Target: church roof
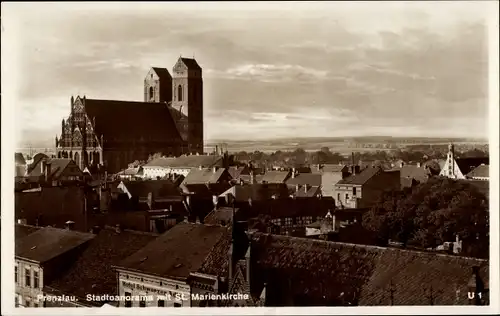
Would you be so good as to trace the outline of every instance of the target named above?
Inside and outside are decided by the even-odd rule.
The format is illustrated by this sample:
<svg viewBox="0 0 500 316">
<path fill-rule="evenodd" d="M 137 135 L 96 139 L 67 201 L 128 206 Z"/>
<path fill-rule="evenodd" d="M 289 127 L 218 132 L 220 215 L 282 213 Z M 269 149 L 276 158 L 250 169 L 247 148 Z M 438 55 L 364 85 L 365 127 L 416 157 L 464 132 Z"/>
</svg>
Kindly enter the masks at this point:
<svg viewBox="0 0 500 316">
<path fill-rule="evenodd" d="M 157 74 L 161 81 L 162 80 L 171 80 L 172 77 L 171 76 L 169 72 L 166 68 L 152 67 L 152 68 L 156 74 Z"/>
<path fill-rule="evenodd" d="M 95 117 L 95 133 L 99 136 L 104 135 L 104 139 L 110 141 L 116 140 L 157 141 L 165 142 L 166 138 L 174 142 L 181 142 L 180 136 L 167 105 L 163 103 L 120 101 L 110 100 L 86 99 L 84 102 L 86 113 L 91 120 Z"/>
<path fill-rule="evenodd" d="M 489 158 L 487 157 L 473 157 L 469 158 L 459 158 L 455 159 L 456 162 L 460 170 L 464 175 L 469 173 L 471 171 L 476 167 L 482 164 L 488 165 L 489 163 Z"/>
<path fill-rule="evenodd" d="M 468 173 L 467 176 L 472 178 L 477 177 L 481 177 L 485 178 L 489 177 L 489 165 L 481 164 Z"/>
<path fill-rule="evenodd" d="M 197 63 L 195 59 L 187 58 L 183 58 L 181 57 L 182 62 L 186 65 L 187 68 L 191 70 L 201 70 L 201 68 L 198 63 Z"/>
</svg>

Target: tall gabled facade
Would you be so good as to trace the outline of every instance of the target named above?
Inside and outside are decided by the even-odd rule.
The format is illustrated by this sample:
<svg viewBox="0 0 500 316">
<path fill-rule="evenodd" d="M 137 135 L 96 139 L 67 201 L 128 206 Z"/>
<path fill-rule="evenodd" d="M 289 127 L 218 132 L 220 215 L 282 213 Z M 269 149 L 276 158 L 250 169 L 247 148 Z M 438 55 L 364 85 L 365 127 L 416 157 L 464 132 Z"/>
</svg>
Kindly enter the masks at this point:
<svg viewBox="0 0 500 316">
<path fill-rule="evenodd" d="M 88 99 L 84 96 L 71 97 L 71 110 L 68 119 L 62 120 L 60 137 L 55 139 L 57 158 L 72 158 L 82 170 L 86 167 L 93 167 L 113 173 L 126 168 L 128 164 L 136 160 L 146 160 L 149 155 L 159 152 L 169 156 L 177 156 L 187 154 L 203 153 L 203 106 L 202 69 L 195 60 L 181 57 L 175 65 L 173 78 L 166 68 L 151 67 L 144 80 L 144 102 Z"/>
</svg>

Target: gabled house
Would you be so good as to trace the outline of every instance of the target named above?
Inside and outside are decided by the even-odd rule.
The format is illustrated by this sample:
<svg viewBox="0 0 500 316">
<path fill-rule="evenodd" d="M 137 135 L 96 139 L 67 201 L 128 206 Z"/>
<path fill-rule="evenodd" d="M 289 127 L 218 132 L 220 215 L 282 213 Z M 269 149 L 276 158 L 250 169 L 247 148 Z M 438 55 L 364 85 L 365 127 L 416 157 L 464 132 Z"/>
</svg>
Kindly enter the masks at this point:
<svg viewBox="0 0 500 316">
<path fill-rule="evenodd" d="M 334 197 L 335 193 L 335 186 L 337 182 L 347 177 L 351 174 L 351 170 L 347 165 L 343 164 L 323 164 L 319 165 L 314 165 L 311 169 L 313 173 L 321 175 L 321 195 L 326 196 Z"/>
<path fill-rule="evenodd" d="M 298 174 L 292 173 L 292 176 L 286 182 L 287 186 L 295 193 L 292 194 L 296 197 L 313 197 L 317 196 L 321 194 L 322 182 L 322 175 L 317 173 L 300 173 Z"/>
<path fill-rule="evenodd" d="M 227 237 L 228 228 L 224 227 L 187 223 L 180 223 L 116 265 L 118 284 L 118 294 L 124 296 L 136 296 L 151 297 L 151 300 L 129 301 L 120 302 L 120 307 L 144 307 L 148 306 L 165 307 L 190 307 L 194 304 L 200 304 L 191 300 L 192 287 L 191 273 L 196 272 L 201 269 L 206 259 L 221 239 Z M 220 282 L 217 278 L 203 277 L 204 283 L 217 291 Z"/>
<path fill-rule="evenodd" d="M 56 186 L 63 183 L 67 182 L 82 181 L 84 175 L 83 173 L 73 160 L 64 158 L 41 158 L 31 168 L 27 175 L 28 181 L 39 183 L 44 183 L 52 186 Z"/>
<path fill-rule="evenodd" d="M 489 165 L 489 158 L 485 157 L 469 158 L 457 158 L 454 151 L 454 145 L 450 144 L 445 164 L 441 171 L 439 175 L 442 176 L 454 179 L 466 179 L 466 175 L 474 169 L 482 164 Z"/>
<path fill-rule="evenodd" d="M 87 295 L 101 296 L 105 295 L 112 296 L 116 295 L 118 289 L 118 285 L 113 265 L 115 265 L 142 248 L 155 239 L 159 235 L 120 229 L 112 227 L 93 227 L 92 232 L 95 237 L 89 241 L 87 246 L 81 253 L 73 264 L 52 280 L 44 285 L 44 293 L 47 295 L 74 297 L 79 300 L 70 304 L 62 304 L 62 302 L 54 302 L 52 307 L 68 307 L 76 305 L 82 307 L 99 307 L 105 304 L 112 304 L 116 306 L 117 302 L 113 300 L 87 300 Z"/>
<path fill-rule="evenodd" d="M 401 185 L 400 174 L 400 170 L 390 171 L 386 171 L 379 167 L 368 167 L 359 173 L 355 173 L 346 178 L 339 181 L 335 187 L 335 201 L 338 208 L 363 208 L 372 206 L 379 198 L 384 191 L 400 190 Z"/>
<path fill-rule="evenodd" d="M 216 168 L 226 168 L 232 164 L 232 157 L 227 154 L 222 155 L 184 155 L 176 158 L 170 157 L 160 157 L 149 162 L 143 166 L 144 176 L 146 178 L 156 179 L 157 177 L 161 178 L 168 174 L 174 174 L 186 176 L 194 169 Z"/>
<path fill-rule="evenodd" d="M 69 268 L 76 260 L 88 242 L 95 237 L 91 234 L 78 232 L 66 229 L 59 229 L 51 227 L 43 227 L 45 228 L 34 229 L 26 234 L 17 236 L 15 247 L 15 282 L 16 286 L 15 293 L 16 306 L 33 307 L 44 307 L 46 302 L 39 299 L 43 294 L 45 285 L 51 282 L 59 276 L 61 272 Z"/>
<path fill-rule="evenodd" d="M 475 168 L 470 172 L 466 175 L 466 179 L 481 180 L 488 181 L 489 179 L 489 165 L 481 164 Z"/>
</svg>

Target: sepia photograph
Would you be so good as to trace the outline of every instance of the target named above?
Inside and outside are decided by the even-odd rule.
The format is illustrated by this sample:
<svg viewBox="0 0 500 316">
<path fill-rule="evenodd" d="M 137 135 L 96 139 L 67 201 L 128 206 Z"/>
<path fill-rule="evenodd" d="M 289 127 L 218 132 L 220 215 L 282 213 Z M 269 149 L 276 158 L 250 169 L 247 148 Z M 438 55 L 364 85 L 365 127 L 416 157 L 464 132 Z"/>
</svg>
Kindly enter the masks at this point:
<svg viewBox="0 0 500 316">
<path fill-rule="evenodd" d="M 262 314 L 499 314 L 498 97 L 498 1 L 230 2 L 1 2 L 2 103 L 2 311 L 7 315 Z"/>
</svg>

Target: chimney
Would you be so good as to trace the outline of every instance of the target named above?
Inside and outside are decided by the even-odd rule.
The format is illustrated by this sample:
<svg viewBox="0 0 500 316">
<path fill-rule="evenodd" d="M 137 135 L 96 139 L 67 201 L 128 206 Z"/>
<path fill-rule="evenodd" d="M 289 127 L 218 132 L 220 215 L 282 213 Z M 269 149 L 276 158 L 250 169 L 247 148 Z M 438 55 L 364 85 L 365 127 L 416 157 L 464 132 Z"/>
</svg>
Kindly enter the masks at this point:
<svg viewBox="0 0 500 316">
<path fill-rule="evenodd" d="M 250 171 L 250 184 L 255 184 L 255 180 L 254 171 L 252 171 L 254 170 Z"/>
<path fill-rule="evenodd" d="M 42 158 L 40 162 L 40 168 L 41 166 L 40 172 L 43 174 L 45 174 L 45 169 L 46 163 L 45 159 Z"/>
<path fill-rule="evenodd" d="M 214 169 L 212 170 L 214 174 L 215 173 L 217 172 L 217 167 L 215 166 L 211 169 Z"/>
<path fill-rule="evenodd" d="M 297 183 L 295 187 L 297 193 L 299 190 L 299 184 L 298 185 Z"/>
<path fill-rule="evenodd" d="M 322 167 L 321 164 L 318 164 L 317 166 L 317 170 L 320 171 L 321 171 Z"/>
<path fill-rule="evenodd" d="M 68 220 L 65 224 L 66 231 L 67 230 L 74 230 L 74 228 L 75 222 L 74 222 L 70 220 Z"/>
<path fill-rule="evenodd" d="M 405 164 L 404 161 L 401 161 L 400 164 L 400 168 L 403 168 L 404 164 Z"/>
<path fill-rule="evenodd" d="M 117 232 L 118 234 L 121 233 L 121 228 L 120 224 L 116 224 L 115 227 L 116 234 Z"/>
<path fill-rule="evenodd" d="M 150 209 L 153 209 L 153 202 L 154 204 L 153 193 L 151 192 L 149 192 L 147 196 L 147 203 Z"/>
<path fill-rule="evenodd" d="M 199 169 L 200 170 L 204 169 L 203 168 L 200 164 Z"/>
<path fill-rule="evenodd" d="M 296 169 L 294 168 L 292 168 L 292 178 L 295 178 L 296 174 Z"/>
<path fill-rule="evenodd" d="M 218 203 L 218 196 L 214 195 L 213 196 L 213 204 L 215 209 L 217 209 Z"/>
<path fill-rule="evenodd" d="M 421 167 L 421 163 L 419 162 L 417 162 L 417 167 L 420 168 Z"/>
<path fill-rule="evenodd" d="M 304 192 L 307 193 L 309 189 L 308 185 L 306 184 L 302 187 L 304 187 Z"/>
<path fill-rule="evenodd" d="M 48 182 L 51 174 L 51 162 L 46 162 L 45 165 L 46 163 L 44 175 L 45 177 L 45 181 Z"/>
</svg>

